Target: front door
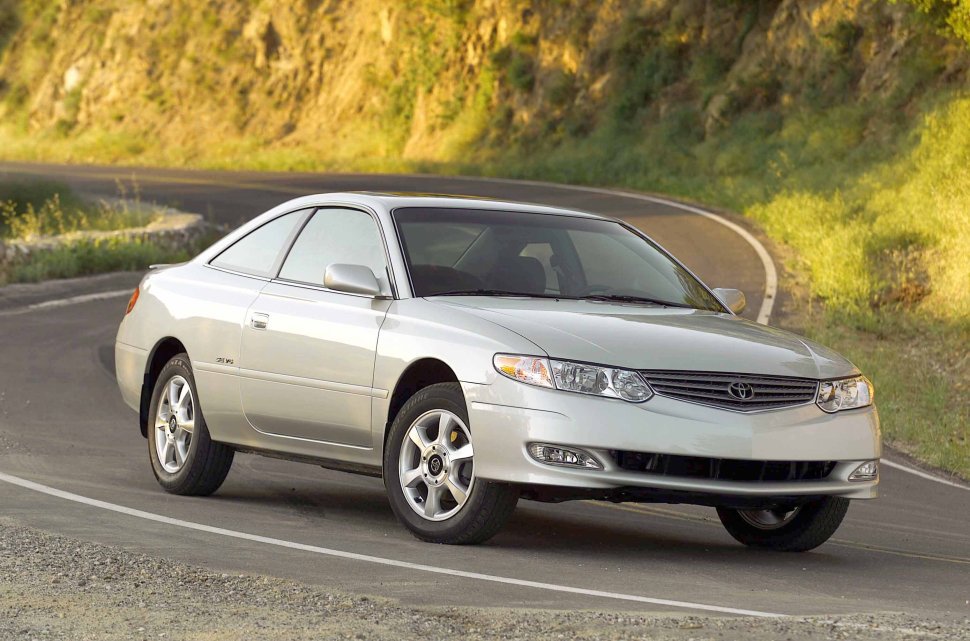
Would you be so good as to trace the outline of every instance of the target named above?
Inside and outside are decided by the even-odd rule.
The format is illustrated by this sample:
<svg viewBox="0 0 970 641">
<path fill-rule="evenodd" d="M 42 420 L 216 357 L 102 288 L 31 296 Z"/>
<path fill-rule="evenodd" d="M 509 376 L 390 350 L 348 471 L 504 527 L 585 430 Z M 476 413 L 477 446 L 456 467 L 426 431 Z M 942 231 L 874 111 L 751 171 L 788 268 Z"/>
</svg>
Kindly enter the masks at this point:
<svg viewBox="0 0 970 641">
<path fill-rule="evenodd" d="M 373 389 L 373 372 L 378 334 L 391 301 L 327 290 L 323 285 L 327 265 L 338 263 L 365 265 L 373 270 L 384 290 L 389 293 L 384 244 L 375 219 L 368 213 L 354 209 L 326 208 L 317 210 L 301 232 L 282 265 L 278 278 L 266 286 L 248 311 L 240 353 L 240 375 L 242 402 L 247 418 L 256 429 L 265 433 L 359 447 L 371 447 L 371 402 L 374 395 L 383 396 L 387 391 Z"/>
</svg>

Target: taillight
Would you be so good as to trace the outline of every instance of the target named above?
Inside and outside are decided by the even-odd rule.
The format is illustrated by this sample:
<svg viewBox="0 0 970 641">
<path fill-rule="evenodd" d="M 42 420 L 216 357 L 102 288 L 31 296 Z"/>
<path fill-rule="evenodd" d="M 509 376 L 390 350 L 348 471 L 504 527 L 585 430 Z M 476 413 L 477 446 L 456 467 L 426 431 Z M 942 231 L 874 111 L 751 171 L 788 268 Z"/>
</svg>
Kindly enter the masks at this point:
<svg viewBox="0 0 970 641">
<path fill-rule="evenodd" d="M 130 313 L 134 308 L 138 300 L 140 291 L 140 286 L 136 287 L 129 300 L 126 312 L 126 315 Z"/>
</svg>

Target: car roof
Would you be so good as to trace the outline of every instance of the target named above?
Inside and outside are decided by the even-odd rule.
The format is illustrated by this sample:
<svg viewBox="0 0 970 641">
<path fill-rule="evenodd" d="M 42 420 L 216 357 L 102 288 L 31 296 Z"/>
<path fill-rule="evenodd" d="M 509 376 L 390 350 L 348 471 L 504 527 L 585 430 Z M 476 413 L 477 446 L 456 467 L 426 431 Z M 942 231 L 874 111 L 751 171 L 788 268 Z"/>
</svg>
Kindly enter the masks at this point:
<svg viewBox="0 0 970 641">
<path fill-rule="evenodd" d="M 418 193 L 354 191 L 356 192 L 326 193 L 307 197 L 314 200 L 354 202 L 364 205 L 381 206 L 389 211 L 402 208 L 448 209 L 484 209 L 604 219 L 609 218 L 588 212 L 537 204 L 470 196 Z"/>
</svg>

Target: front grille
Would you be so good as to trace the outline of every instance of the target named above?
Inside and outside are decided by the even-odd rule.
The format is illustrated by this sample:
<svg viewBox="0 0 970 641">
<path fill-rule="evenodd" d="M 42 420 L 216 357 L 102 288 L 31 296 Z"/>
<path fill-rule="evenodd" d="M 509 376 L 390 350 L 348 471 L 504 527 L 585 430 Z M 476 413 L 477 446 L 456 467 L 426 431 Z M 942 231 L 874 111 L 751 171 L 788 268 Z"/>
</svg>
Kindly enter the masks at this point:
<svg viewBox="0 0 970 641">
<path fill-rule="evenodd" d="M 697 457 L 625 451 L 610 451 L 614 460 L 622 469 L 664 476 L 733 481 L 811 481 L 825 479 L 837 464 L 833 461 L 767 461 Z"/>
<path fill-rule="evenodd" d="M 656 394 L 691 402 L 743 412 L 789 407 L 814 402 L 817 392 L 817 382 L 810 379 L 743 374 L 683 371 L 643 370 L 641 374 L 650 385 Z"/>
</svg>

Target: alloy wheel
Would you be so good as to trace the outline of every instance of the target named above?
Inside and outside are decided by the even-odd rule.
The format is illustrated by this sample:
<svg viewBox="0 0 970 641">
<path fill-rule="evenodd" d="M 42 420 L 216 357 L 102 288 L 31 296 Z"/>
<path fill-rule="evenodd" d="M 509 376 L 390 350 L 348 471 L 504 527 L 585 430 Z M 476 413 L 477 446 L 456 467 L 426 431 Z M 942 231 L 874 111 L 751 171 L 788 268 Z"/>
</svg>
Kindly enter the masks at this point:
<svg viewBox="0 0 970 641">
<path fill-rule="evenodd" d="M 738 514 L 745 522 L 754 527 L 763 530 L 773 530 L 781 528 L 791 522 L 801 510 L 800 506 L 790 510 L 781 509 L 759 510 L 739 510 Z"/>
<path fill-rule="evenodd" d="M 470 432 L 467 426 L 456 414 L 443 410 L 432 410 L 418 417 L 409 428 L 402 444 L 399 459 L 399 479 L 406 501 L 415 513 L 430 521 L 443 521 L 457 514 L 467 502 L 474 482 L 473 447 Z"/>
<path fill-rule="evenodd" d="M 187 460 L 195 425 L 195 404 L 191 387 L 184 377 L 176 375 L 167 382 L 158 404 L 154 432 L 156 456 L 163 469 L 170 474 L 175 474 L 181 470 Z"/>
</svg>

